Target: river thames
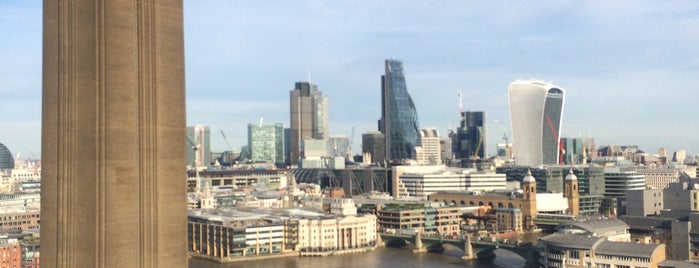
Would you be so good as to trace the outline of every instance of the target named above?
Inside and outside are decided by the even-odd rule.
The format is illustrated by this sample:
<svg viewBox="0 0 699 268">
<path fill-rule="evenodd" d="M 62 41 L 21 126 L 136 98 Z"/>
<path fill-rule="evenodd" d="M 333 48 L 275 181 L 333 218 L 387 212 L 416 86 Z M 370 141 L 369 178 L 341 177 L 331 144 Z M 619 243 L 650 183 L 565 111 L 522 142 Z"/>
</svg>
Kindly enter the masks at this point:
<svg viewBox="0 0 699 268">
<path fill-rule="evenodd" d="M 443 253 L 413 253 L 408 249 L 388 247 L 379 247 L 373 251 L 361 253 L 323 257 L 287 257 L 272 259 L 222 264 L 202 259 L 190 259 L 189 268 L 231 268 L 236 267 L 249 268 L 285 267 L 306 268 L 345 267 L 359 267 L 363 268 L 382 267 L 399 267 L 403 268 L 414 267 L 461 267 L 484 268 L 499 268 L 522 267 L 526 260 L 511 252 L 501 249 L 495 250 L 496 258 L 492 260 L 461 260 L 462 251 L 458 249 L 447 246 Z"/>
</svg>

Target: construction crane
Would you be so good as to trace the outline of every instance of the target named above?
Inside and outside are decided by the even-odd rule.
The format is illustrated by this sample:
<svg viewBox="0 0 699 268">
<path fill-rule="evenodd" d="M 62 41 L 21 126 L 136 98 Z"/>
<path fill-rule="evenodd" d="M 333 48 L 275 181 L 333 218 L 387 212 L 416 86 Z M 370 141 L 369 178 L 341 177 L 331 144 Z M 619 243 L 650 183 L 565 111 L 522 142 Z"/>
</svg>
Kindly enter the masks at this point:
<svg viewBox="0 0 699 268">
<path fill-rule="evenodd" d="M 227 145 L 229 150 L 233 151 L 232 147 L 227 139 L 227 138 L 224 132 L 222 131 L 224 130 L 219 129 L 222 136 L 224 140 L 224 141 Z"/>
</svg>

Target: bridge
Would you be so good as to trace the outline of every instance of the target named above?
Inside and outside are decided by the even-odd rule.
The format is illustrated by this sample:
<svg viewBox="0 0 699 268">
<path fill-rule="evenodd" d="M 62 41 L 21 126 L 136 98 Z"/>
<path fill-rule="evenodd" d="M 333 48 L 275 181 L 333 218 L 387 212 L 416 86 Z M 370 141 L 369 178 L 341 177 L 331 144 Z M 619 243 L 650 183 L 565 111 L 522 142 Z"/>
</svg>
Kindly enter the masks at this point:
<svg viewBox="0 0 699 268">
<path fill-rule="evenodd" d="M 486 238 L 472 238 L 468 236 L 455 239 L 446 238 L 439 235 L 426 235 L 418 233 L 413 235 L 381 232 L 380 235 L 384 245 L 393 246 L 402 244 L 412 244 L 414 247 L 413 252 L 425 252 L 441 248 L 445 244 L 451 245 L 464 251 L 463 259 L 486 259 L 495 257 L 494 249 L 502 249 L 510 251 L 520 256 L 526 260 L 525 267 L 538 267 L 538 262 L 539 256 L 538 249 L 531 242 L 523 243 L 515 241 L 491 239 L 490 237 Z"/>
</svg>

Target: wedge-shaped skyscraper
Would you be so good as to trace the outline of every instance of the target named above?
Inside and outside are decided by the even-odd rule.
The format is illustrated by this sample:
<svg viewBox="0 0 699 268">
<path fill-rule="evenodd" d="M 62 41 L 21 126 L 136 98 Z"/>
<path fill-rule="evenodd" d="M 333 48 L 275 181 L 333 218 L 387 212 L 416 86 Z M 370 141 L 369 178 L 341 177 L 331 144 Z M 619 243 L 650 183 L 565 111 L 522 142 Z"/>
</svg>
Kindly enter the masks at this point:
<svg viewBox="0 0 699 268">
<path fill-rule="evenodd" d="M 415 159 L 415 147 L 418 141 L 418 118 L 414 103 L 407 90 L 403 69 L 403 65 L 401 61 L 389 59 L 385 61 L 385 75 L 382 76 L 382 116 L 379 122 L 379 129 L 384 136 L 385 146 L 385 160 L 389 161 L 394 160 Z"/>
<path fill-rule="evenodd" d="M 559 149 L 559 142 L 565 91 L 556 85 L 544 82 L 532 80 L 518 80 L 509 84 L 508 89 L 510 116 L 514 141 L 515 159 L 516 164 L 527 166 L 552 165 L 558 163 Z"/>
</svg>

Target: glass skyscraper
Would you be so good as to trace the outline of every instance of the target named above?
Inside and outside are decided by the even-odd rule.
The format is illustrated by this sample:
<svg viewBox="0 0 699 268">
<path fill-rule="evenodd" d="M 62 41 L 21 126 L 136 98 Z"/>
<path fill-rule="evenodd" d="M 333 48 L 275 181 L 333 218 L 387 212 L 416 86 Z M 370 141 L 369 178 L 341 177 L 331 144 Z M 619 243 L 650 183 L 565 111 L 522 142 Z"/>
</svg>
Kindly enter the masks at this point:
<svg viewBox="0 0 699 268">
<path fill-rule="evenodd" d="M 392 160 L 415 159 L 415 147 L 418 143 L 418 118 L 414 103 L 407 90 L 403 69 L 403 65 L 401 61 L 389 59 L 385 61 L 385 75 L 382 76 L 382 116 L 379 122 L 379 131 L 384 134 L 385 148 L 385 159 L 389 161 Z"/>
<path fill-rule="evenodd" d="M 284 163 L 285 158 L 284 151 L 284 129 L 282 123 L 278 123 L 274 124 L 248 124 L 248 144 L 251 154 L 251 160 L 254 162 L 279 163 Z"/>
<path fill-rule="evenodd" d="M 558 164 L 560 151 L 559 142 L 565 91 L 557 86 L 546 82 L 527 80 L 519 80 L 509 84 L 508 89 L 510 115 L 514 140 L 515 160 L 516 164 L 526 166 L 553 165 Z"/>
<path fill-rule="evenodd" d="M 13 156 L 10 151 L 4 144 L 0 143 L 0 169 L 14 169 L 14 160 Z"/>
<path fill-rule="evenodd" d="M 486 135 L 485 128 L 486 116 L 485 112 L 479 111 L 474 111 L 472 112 L 469 111 L 461 113 L 461 124 L 459 129 L 457 129 L 457 135 L 453 145 L 456 156 L 458 159 L 465 158 L 478 157 L 482 159 L 485 158 L 486 144 Z"/>
</svg>

